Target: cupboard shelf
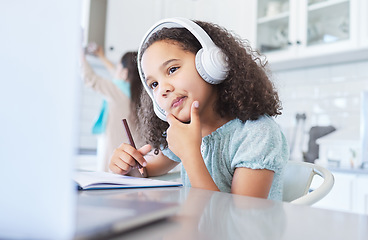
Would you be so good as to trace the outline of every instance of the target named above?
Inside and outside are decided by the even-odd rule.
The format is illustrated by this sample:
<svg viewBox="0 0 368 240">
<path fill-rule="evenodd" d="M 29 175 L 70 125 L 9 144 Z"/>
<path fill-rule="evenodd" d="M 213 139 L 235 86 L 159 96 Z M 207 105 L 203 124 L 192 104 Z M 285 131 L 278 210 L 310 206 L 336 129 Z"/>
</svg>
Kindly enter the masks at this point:
<svg viewBox="0 0 368 240">
<path fill-rule="evenodd" d="M 328 8 L 332 6 L 340 4 L 349 3 L 349 0 L 331 0 L 327 1 L 318 3 L 314 3 L 314 4 L 308 6 L 308 11 L 312 11 L 322 9 Z"/>
<path fill-rule="evenodd" d="M 289 18 L 289 12 L 283 12 L 285 13 L 281 13 L 274 16 L 268 17 L 264 17 L 258 18 L 257 22 L 258 24 L 262 24 L 275 21 L 282 20 Z"/>
</svg>

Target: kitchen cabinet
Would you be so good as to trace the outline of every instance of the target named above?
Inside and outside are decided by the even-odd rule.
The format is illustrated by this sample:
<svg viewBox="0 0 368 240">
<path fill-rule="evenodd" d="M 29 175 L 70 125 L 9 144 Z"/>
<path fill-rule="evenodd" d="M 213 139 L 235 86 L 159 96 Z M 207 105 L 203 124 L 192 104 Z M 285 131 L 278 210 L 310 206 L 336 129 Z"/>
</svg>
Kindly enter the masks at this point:
<svg viewBox="0 0 368 240">
<path fill-rule="evenodd" d="M 328 195 L 318 202 L 312 206 L 314 207 L 335 210 L 341 211 L 350 212 L 361 214 L 368 214 L 368 173 L 359 173 L 359 171 L 354 172 L 333 170 L 331 171 L 334 176 L 335 181 L 334 185 L 332 189 Z M 311 187 L 311 189 L 315 188 L 322 183 L 323 179 L 318 178 L 313 180 Z"/>
<path fill-rule="evenodd" d="M 359 24 L 361 24 L 361 28 L 360 45 L 365 46 L 363 47 L 368 47 L 368 1 L 364 0 L 361 0 L 361 4 L 360 11 L 361 20 Z"/>
<path fill-rule="evenodd" d="M 356 191 L 354 195 L 356 196 L 353 203 L 353 211 L 359 213 L 368 214 L 368 176 L 362 175 L 358 176 L 357 175 L 356 184 Z"/>
<path fill-rule="evenodd" d="M 195 2 L 192 0 L 163 0 L 162 4 L 163 14 L 162 13 L 162 18 L 181 17 L 192 19 L 193 19 L 196 13 L 195 10 Z"/>
<path fill-rule="evenodd" d="M 221 0 L 189 0 L 190 4 L 190 8 L 189 11 L 193 14 L 189 17 L 193 19 L 205 21 L 212 22 L 217 24 L 250 41 L 255 40 L 252 36 L 254 31 L 254 25 L 250 24 L 256 15 L 246 9 L 252 9 L 255 5 L 253 6 L 251 1 L 235 0 L 229 0 L 225 1 Z M 172 0 L 166 0 L 171 3 Z M 177 6 L 173 6 L 174 9 Z M 167 5 L 172 6 L 171 4 Z"/>
<path fill-rule="evenodd" d="M 141 40 L 145 33 L 154 23 L 163 18 L 178 17 L 182 17 L 197 20 L 209 21 L 220 25 L 251 41 L 254 28 L 252 21 L 255 17 L 252 11 L 244 15 L 246 9 L 253 9 L 256 3 L 251 1 L 233 0 L 224 1 L 220 0 L 137 0 L 133 1 L 129 0 L 108 0 L 105 40 L 105 50 L 108 58 L 118 60 L 122 53 L 126 51 L 137 50 Z"/>
<path fill-rule="evenodd" d="M 121 55 L 127 51 L 136 51 L 138 48 L 143 36 L 153 23 L 162 18 L 162 0 L 108 0 L 107 7 L 106 32 L 105 33 L 105 51 L 108 58 L 119 62 Z"/>
<path fill-rule="evenodd" d="M 351 53 L 367 46 L 363 39 L 367 37 L 367 30 L 363 33 L 364 24 L 360 24 L 366 16 L 368 12 L 363 5 L 367 4 L 365 0 L 257 0 L 257 16 L 255 22 L 256 28 L 255 32 L 257 49 L 267 56 L 270 63 L 279 63 L 287 60 L 289 64 L 298 63 L 294 60 L 300 60 L 309 58 L 315 61 L 315 57 L 319 57 L 324 56 L 326 61 L 337 60 L 329 58 L 330 54 L 343 53 Z"/>
<path fill-rule="evenodd" d="M 160 19 L 177 16 L 213 22 L 225 27 L 251 42 L 253 46 L 266 55 L 270 63 L 279 68 L 288 68 L 343 61 L 368 59 L 368 4 L 366 0 L 253 0 L 249 1 L 235 0 L 224 1 L 216 0 L 108 0 L 105 44 L 108 57 L 116 59 L 125 51 L 136 49 L 139 44 L 144 33 L 152 24 Z"/>
<path fill-rule="evenodd" d="M 354 196 L 353 195 L 355 191 L 355 175 L 343 173 L 332 172 L 335 180 L 334 185 L 332 189 L 328 194 L 328 195 L 318 202 L 313 205 L 315 207 L 335 210 L 342 211 L 351 212 L 352 210 Z M 323 180 L 318 180 L 313 182 L 311 186 L 312 189 L 319 185 Z"/>
<path fill-rule="evenodd" d="M 107 0 L 90 0 L 88 1 L 83 1 L 82 22 L 81 24 L 83 28 L 83 45 L 85 46 L 89 43 L 94 42 L 102 46 L 106 43 L 104 42 L 105 38 L 104 34 L 105 32 L 106 14 L 106 6 Z"/>
<path fill-rule="evenodd" d="M 296 55 L 297 46 L 295 45 L 300 44 L 300 40 L 297 40 L 296 32 L 297 28 L 296 14 L 292 14 L 293 11 L 298 10 L 297 1 L 287 0 L 272 1 L 264 0 L 259 0 L 257 5 L 256 30 L 255 37 L 256 35 L 256 46 L 259 51 L 267 55 L 269 59 L 275 58 L 280 60 L 289 58 Z"/>
</svg>

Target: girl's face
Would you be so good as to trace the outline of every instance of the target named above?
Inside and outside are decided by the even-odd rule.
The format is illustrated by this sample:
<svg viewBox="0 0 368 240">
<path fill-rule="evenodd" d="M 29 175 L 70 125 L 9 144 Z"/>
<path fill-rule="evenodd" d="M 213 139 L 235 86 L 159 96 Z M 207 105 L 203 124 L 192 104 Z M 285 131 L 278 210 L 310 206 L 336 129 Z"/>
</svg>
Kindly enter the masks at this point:
<svg viewBox="0 0 368 240">
<path fill-rule="evenodd" d="M 199 113 L 201 118 L 214 116 L 213 107 L 216 97 L 214 87 L 203 80 L 198 73 L 195 67 L 195 54 L 188 51 L 184 51 L 177 43 L 166 41 L 157 41 L 147 48 L 142 57 L 141 65 L 146 78 L 147 85 L 153 89 L 153 95 L 158 105 L 168 113 L 172 114 L 182 122 L 186 122 L 190 121 L 191 105 L 195 100 L 199 101 Z"/>
</svg>

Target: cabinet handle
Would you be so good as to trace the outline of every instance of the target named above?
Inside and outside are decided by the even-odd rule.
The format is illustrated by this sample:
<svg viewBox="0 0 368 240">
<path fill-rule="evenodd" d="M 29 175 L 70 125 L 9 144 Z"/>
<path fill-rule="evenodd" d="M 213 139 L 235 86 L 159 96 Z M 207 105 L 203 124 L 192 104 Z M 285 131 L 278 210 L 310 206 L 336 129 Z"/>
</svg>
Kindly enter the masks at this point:
<svg viewBox="0 0 368 240">
<path fill-rule="evenodd" d="M 111 45 L 109 49 L 111 50 L 109 51 L 111 51 L 115 50 L 114 49 L 113 45 L 112 47 Z"/>
<path fill-rule="evenodd" d="M 299 41 L 296 41 L 296 44 L 299 45 L 301 44 L 301 41 L 297 40 Z"/>
<path fill-rule="evenodd" d="M 287 43 L 290 47 L 292 44 L 289 40 Z"/>
</svg>

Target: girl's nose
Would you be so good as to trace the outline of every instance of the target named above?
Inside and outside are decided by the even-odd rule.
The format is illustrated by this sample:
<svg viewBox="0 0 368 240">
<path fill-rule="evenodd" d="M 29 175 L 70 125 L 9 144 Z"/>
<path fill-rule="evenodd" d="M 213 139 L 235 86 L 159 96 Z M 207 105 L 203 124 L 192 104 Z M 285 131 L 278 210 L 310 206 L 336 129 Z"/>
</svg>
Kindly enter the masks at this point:
<svg viewBox="0 0 368 240">
<path fill-rule="evenodd" d="M 160 95 L 164 97 L 168 97 L 166 96 L 174 90 L 174 89 L 172 85 L 167 83 L 161 83 L 160 88 Z"/>
</svg>

